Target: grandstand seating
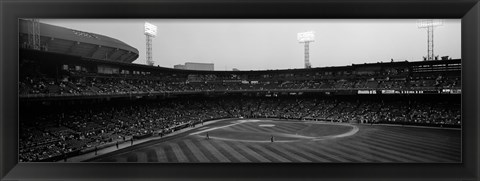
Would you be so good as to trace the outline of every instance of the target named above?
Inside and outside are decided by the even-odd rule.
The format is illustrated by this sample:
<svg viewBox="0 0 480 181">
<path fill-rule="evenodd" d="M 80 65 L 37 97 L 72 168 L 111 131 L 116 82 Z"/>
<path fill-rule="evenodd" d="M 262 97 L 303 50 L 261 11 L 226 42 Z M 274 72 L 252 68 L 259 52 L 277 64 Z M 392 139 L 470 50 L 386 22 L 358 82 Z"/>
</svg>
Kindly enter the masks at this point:
<svg viewBox="0 0 480 181">
<path fill-rule="evenodd" d="M 198 83 L 174 82 L 164 82 L 162 81 L 134 79 L 128 80 L 121 78 L 79 78 L 81 79 L 69 78 L 58 81 L 49 81 L 46 85 L 43 78 L 27 78 L 28 79 L 21 80 L 19 88 L 20 95 L 30 95 L 32 94 L 48 96 L 57 95 L 73 95 L 112 94 L 147 93 L 161 92 L 206 91 L 221 90 L 225 91 L 240 90 L 341 90 L 353 90 L 368 89 L 373 90 L 382 89 L 405 90 L 408 86 L 408 90 L 419 90 L 428 89 L 439 90 L 445 88 L 460 88 L 460 77 L 446 77 L 435 80 L 430 78 L 415 77 L 408 81 L 404 79 L 360 80 L 350 80 L 342 79 L 338 80 L 316 81 L 286 81 L 281 83 L 263 82 L 253 84 L 204 82 Z"/>
<path fill-rule="evenodd" d="M 20 161 L 39 161 L 92 149 L 120 141 L 127 141 L 132 138 L 165 133 L 185 124 L 197 124 L 203 121 L 221 118 L 267 118 L 309 120 L 357 123 L 413 124 L 427 126 L 444 126 L 457 127 L 461 126 L 460 101 L 456 100 L 424 100 L 421 94 L 410 97 L 395 97 L 404 95 L 395 93 L 394 99 L 361 98 L 360 91 L 386 92 L 399 91 L 429 91 L 441 96 L 445 89 L 461 89 L 460 71 L 437 71 L 413 72 L 414 68 L 410 64 L 394 65 L 383 65 L 382 71 L 363 73 L 346 72 L 356 66 L 331 69 L 266 71 L 210 72 L 192 72 L 161 68 L 148 73 L 120 74 L 103 74 L 87 69 L 66 69 L 53 73 L 48 71 L 52 67 L 62 67 L 65 61 L 51 62 L 47 60 L 34 64 L 35 60 L 27 61 L 21 58 L 19 79 L 20 115 Z M 151 67 L 128 64 L 113 64 L 124 68 L 133 73 L 135 68 L 152 70 Z M 96 67 L 99 60 L 91 62 L 84 60 L 78 64 L 87 64 L 91 67 Z M 96 101 L 105 99 L 114 101 L 96 105 Z M 140 97 L 138 101 L 132 101 L 136 96 Z M 234 97 L 223 96 L 235 93 Z M 145 98 L 144 94 L 155 96 Z M 303 97 L 303 93 L 313 93 Z M 346 94 L 347 98 L 342 98 L 341 94 Z"/>
</svg>

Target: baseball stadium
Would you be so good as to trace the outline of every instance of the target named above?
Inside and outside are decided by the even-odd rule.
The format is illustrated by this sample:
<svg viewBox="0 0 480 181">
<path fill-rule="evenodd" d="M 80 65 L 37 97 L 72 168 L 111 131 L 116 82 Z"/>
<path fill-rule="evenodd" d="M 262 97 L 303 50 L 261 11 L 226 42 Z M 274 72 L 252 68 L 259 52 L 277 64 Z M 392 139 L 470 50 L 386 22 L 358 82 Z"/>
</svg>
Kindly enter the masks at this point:
<svg viewBox="0 0 480 181">
<path fill-rule="evenodd" d="M 19 21 L 19 162 L 141 162 L 164 163 L 258 163 L 268 162 L 357 163 L 457 163 L 462 161 L 461 60 L 444 57 L 435 60 L 378 62 L 330 67 L 311 67 L 306 61 L 305 68 L 293 69 L 233 71 L 193 70 L 179 69 L 131 63 L 139 57 L 138 49 L 114 38 L 92 32 L 88 32 L 42 23 L 37 20 L 23 19 Z"/>
</svg>

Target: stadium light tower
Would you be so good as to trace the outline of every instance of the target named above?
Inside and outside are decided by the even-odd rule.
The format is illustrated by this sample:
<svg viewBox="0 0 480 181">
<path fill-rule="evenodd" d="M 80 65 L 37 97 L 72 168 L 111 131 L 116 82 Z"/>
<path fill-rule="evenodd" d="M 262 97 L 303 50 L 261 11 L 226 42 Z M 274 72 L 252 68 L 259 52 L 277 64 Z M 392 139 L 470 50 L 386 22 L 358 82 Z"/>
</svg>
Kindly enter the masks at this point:
<svg viewBox="0 0 480 181">
<path fill-rule="evenodd" d="M 146 21 L 144 26 L 145 28 L 144 34 L 146 35 L 146 64 L 148 65 L 152 65 L 152 67 L 154 63 L 152 59 L 152 38 L 156 36 L 157 32 L 157 27 L 154 25 L 147 22 Z"/>
<path fill-rule="evenodd" d="M 417 25 L 418 28 L 423 29 L 423 28 L 427 29 L 427 60 L 434 60 L 434 28 L 438 26 L 442 26 L 443 24 L 443 20 L 435 19 L 421 19 L 423 20 L 418 20 Z"/>
<path fill-rule="evenodd" d="M 305 51 L 305 68 L 311 68 L 311 65 L 309 59 L 309 44 L 310 42 L 314 42 L 315 35 L 313 34 L 316 32 L 312 31 L 309 31 L 307 32 L 298 33 L 297 35 L 297 38 L 299 42 L 300 43 L 304 43 Z"/>
</svg>

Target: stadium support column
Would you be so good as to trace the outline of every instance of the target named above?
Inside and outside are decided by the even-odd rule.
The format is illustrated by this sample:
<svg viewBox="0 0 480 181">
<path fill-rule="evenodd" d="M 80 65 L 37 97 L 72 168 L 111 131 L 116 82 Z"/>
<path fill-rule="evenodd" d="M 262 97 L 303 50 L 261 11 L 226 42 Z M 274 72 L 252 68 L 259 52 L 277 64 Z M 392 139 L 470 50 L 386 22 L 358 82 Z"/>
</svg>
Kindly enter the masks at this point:
<svg viewBox="0 0 480 181">
<path fill-rule="evenodd" d="M 428 43 L 427 41 L 428 47 L 428 60 L 433 60 L 435 55 L 434 52 L 434 36 L 433 38 L 434 32 L 434 28 L 435 27 L 431 26 L 427 28 L 427 34 L 428 38 L 427 39 Z"/>
<path fill-rule="evenodd" d="M 305 68 L 311 68 L 311 65 L 309 59 L 309 46 L 310 42 L 314 42 L 315 37 L 315 33 L 314 31 L 310 31 L 308 32 L 298 33 L 297 35 L 297 39 L 299 43 L 303 43 L 304 45 L 305 50 L 304 54 L 305 62 Z"/>
<path fill-rule="evenodd" d="M 443 24 L 443 20 L 431 19 L 427 19 L 423 20 L 419 20 L 417 23 L 417 27 L 423 29 L 424 27 L 427 31 L 427 59 L 425 60 L 434 60 L 435 56 L 434 51 L 434 28 L 438 26 L 442 26 Z"/>
<path fill-rule="evenodd" d="M 310 42 L 308 41 L 304 43 L 305 49 L 305 68 L 311 68 L 311 66 L 309 60 L 309 44 Z"/>
<path fill-rule="evenodd" d="M 146 35 L 146 64 L 152 66 L 154 63 L 152 57 L 152 38 L 156 36 L 157 32 L 157 27 L 154 25 L 147 22 L 146 21 L 144 26 L 145 28 L 144 34 Z"/>
<path fill-rule="evenodd" d="M 152 56 L 152 36 L 148 35 L 146 35 L 146 63 L 148 65 L 153 65 Z"/>
</svg>

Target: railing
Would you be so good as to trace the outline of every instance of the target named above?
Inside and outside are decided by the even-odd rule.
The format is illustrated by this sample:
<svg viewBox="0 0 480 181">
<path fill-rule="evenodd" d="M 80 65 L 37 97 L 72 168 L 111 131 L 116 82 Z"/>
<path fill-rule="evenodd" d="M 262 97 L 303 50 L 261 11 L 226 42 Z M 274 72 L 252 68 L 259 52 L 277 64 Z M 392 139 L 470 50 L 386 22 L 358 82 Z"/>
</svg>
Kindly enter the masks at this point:
<svg viewBox="0 0 480 181">
<path fill-rule="evenodd" d="M 108 97 L 115 96 L 127 97 L 130 96 L 155 95 L 178 94 L 182 94 L 221 93 L 237 93 L 260 92 L 323 92 L 348 91 L 357 91 L 361 90 L 378 91 L 386 90 L 403 91 L 440 91 L 444 88 L 436 87 L 411 87 L 413 88 L 397 89 L 375 88 L 326 88 L 312 89 L 308 88 L 296 89 L 244 89 L 232 90 L 226 89 L 194 90 L 172 91 L 155 91 L 145 92 L 139 91 L 123 92 L 101 93 L 93 93 L 89 92 L 81 93 L 71 93 L 55 94 L 51 93 L 45 94 L 46 93 L 38 94 L 22 94 L 18 96 L 21 98 L 63 98 L 74 97 L 97 96 L 104 96 Z M 461 89 L 459 88 L 452 88 L 455 89 Z"/>
</svg>

